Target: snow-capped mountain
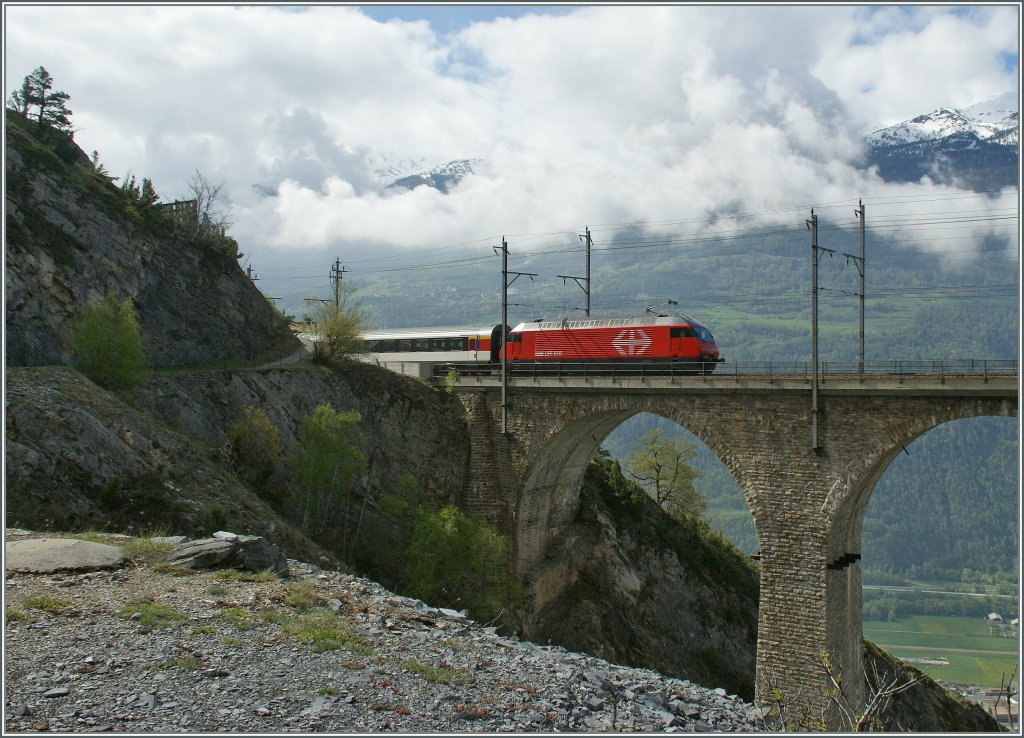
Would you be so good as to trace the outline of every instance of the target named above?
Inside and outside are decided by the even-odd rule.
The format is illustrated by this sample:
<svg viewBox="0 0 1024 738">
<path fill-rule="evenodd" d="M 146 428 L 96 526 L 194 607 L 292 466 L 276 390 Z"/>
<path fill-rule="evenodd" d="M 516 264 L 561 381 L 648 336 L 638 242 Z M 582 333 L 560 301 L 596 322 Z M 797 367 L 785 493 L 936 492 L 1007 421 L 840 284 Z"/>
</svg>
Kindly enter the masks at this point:
<svg viewBox="0 0 1024 738">
<path fill-rule="evenodd" d="M 377 155 L 366 159 L 365 164 L 370 171 L 373 179 L 380 190 L 401 178 L 431 169 L 433 165 L 423 158 L 417 160 L 413 159 L 399 159 L 393 160 L 386 156 Z"/>
<path fill-rule="evenodd" d="M 1016 146 L 1018 142 L 1018 131 L 1019 117 L 1016 94 L 1008 92 L 992 100 L 963 109 L 939 108 L 931 113 L 919 116 L 894 126 L 878 130 L 865 137 L 870 146 L 895 146 L 926 142 L 940 141 L 954 135 L 970 135 L 981 141 L 990 141 L 1001 145 Z"/>
<path fill-rule="evenodd" d="M 385 184 L 384 188 L 398 188 L 413 189 L 418 186 L 425 185 L 436 189 L 445 194 L 468 174 L 472 174 L 474 164 L 478 164 L 480 160 L 461 159 L 452 161 L 434 166 L 427 169 L 415 170 L 394 178 Z"/>
<path fill-rule="evenodd" d="M 1008 92 L 991 100 L 962 109 L 942 108 L 890 127 L 877 130 L 865 137 L 867 164 L 878 166 L 881 176 L 888 181 L 919 181 L 924 175 L 941 182 L 957 183 L 976 189 L 996 188 L 1017 183 L 1019 128 L 1018 100 L 1016 93 Z"/>
</svg>

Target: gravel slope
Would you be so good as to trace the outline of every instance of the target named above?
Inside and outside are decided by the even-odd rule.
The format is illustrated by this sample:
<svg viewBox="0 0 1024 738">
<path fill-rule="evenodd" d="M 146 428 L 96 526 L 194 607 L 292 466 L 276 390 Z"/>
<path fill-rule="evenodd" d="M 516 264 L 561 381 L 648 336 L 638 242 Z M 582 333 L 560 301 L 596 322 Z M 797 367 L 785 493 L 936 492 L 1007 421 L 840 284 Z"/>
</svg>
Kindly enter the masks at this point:
<svg viewBox="0 0 1024 738">
<path fill-rule="evenodd" d="M 288 732 L 662 732 L 759 730 L 761 710 L 732 696 L 643 669 L 616 666 L 592 657 L 506 637 L 457 613 L 393 594 L 371 581 L 289 559 L 290 578 L 271 579 L 227 571 L 187 571 L 137 564 L 113 571 L 43 575 L 8 575 L 5 582 L 5 732 Z"/>
</svg>

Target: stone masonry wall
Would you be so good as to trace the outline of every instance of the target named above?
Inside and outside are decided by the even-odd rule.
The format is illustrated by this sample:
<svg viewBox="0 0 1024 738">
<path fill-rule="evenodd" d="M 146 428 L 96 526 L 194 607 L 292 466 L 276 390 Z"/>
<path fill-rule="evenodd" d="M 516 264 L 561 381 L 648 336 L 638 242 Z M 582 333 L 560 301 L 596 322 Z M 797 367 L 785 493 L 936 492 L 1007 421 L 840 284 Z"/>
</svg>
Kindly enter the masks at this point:
<svg viewBox="0 0 1024 738">
<path fill-rule="evenodd" d="M 506 437 L 500 435 L 500 394 L 494 390 L 461 394 L 478 418 L 471 434 L 471 456 L 494 454 L 494 447 L 504 448 L 508 465 L 484 481 L 474 473 L 474 504 L 512 534 L 518 573 L 522 578 L 541 561 L 559 529 L 573 520 L 586 461 L 608 433 L 629 416 L 644 411 L 661 415 L 690 430 L 715 452 L 735 477 L 752 511 L 759 539 L 761 571 L 756 683 L 760 700 L 774 687 L 780 687 L 790 700 L 804 701 L 833 725 L 837 717 L 819 703 L 825 677 L 818 655 L 825 651 L 842 672 L 850 700 L 862 700 L 860 541 L 861 522 L 871 490 L 891 460 L 916 436 L 946 421 L 985 415 L 1016 416 L 1017 399 L 907 396 L 837 396 L 821 398 L 818 427 L 819 451 L 811 448 L 809 393 L 707 395 L 625 392 L 617 394 L 595 389 L 591 392 L 542 391 L 511 394 Z M 490 433 L 483 432 L 487 415 L 493 420 Z"/>
</svg>

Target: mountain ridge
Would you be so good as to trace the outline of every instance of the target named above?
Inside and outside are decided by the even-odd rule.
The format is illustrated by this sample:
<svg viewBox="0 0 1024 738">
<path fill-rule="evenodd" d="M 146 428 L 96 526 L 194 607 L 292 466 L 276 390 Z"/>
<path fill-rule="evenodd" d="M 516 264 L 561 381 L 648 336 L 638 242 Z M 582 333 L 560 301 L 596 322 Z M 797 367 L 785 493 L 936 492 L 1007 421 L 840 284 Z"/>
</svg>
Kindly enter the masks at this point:
<svg viewBox="0 0 1024 738">
<path fill-rule="evenodd" d="M 895 146 L 926 142 L 938 142 L 953 136 L 972 136 L 979 141 L 988 141 L 1004 146 L 1017 146 L 1019 139 L 1018 133 L 1019 117 L 1015 99 L 1011 99 L 1011 93 L 1005 93 L 996 98 L 961 109 L 943 107 L 892 126 L 878 129 L 864 137 L 868 147 Z"/>
</svg>

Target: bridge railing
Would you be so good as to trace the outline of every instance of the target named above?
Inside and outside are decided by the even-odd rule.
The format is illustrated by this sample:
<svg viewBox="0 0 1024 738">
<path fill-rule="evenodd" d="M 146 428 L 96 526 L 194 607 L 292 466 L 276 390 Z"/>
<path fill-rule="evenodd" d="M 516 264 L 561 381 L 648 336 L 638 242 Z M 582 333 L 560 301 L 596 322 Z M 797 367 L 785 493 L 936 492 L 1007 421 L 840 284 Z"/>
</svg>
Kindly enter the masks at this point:
<svg viewBox="0 0 1024 738">
<path fill-rule="evenodd" d="M 619 376 L 630 377 L 759 376 L 811 379 L 812 374 L 811 362 L 787 362 L 765 361 L 709 363 L 640 361 L 592 362 L 567 361 L 517 361 L 508 363 L 507 370 L 509 378 L 612 377 Z M 945 359 L 939 360 L 895 359 L 859 363 L 855 361 L 819 361 L 819 377 L 869 375 L 908 376 L 1005 375 L 1018 373 L 1018 359 Z M 454 371 L 456 377 L 500 377 L 501 364 L 481 363 L 439 364 L 433 367 L 434 378 L 444 378 Z"/>
</svg>

